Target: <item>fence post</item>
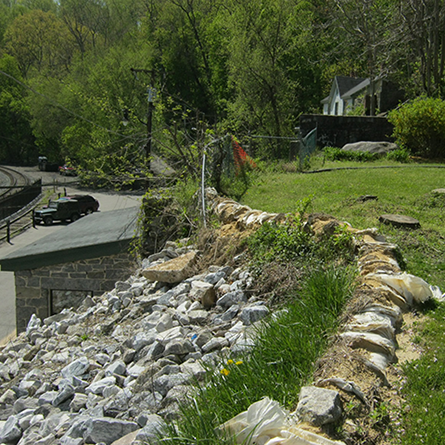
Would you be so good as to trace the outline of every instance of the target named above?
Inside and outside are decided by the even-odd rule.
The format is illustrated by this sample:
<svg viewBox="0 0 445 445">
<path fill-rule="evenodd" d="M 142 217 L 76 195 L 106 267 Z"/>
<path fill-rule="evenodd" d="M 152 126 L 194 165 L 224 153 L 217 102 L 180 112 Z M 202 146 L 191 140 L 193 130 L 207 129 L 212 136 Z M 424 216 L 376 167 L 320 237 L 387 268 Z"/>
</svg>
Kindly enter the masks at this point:
<svg viewBox="0 0 445 445">
<path fill-rule="evenodd" d="M 10 243 L 10 228 L 11 222 L 10 224 L 10 219 L 8 219 L 6 223 L 7 223 L 6 229 L 7 231 L 6 235 L 7 239 L 7 242 Z"/>
<path fill-rule="evenodd" d="M 35 218 L 35 209 L 32 209 L 32 227 L 34 228 L 36 227 Z"/>
<path fill-rule="evenodd" d="M 206 227 L 206 217 L 205 196 L 205 172 L 206 156 L 205 152 L 204 152 L 202 160 L 202 170 L 201 191 L 202 207 L 203 223 L 205 229 Z"/>
</svg>

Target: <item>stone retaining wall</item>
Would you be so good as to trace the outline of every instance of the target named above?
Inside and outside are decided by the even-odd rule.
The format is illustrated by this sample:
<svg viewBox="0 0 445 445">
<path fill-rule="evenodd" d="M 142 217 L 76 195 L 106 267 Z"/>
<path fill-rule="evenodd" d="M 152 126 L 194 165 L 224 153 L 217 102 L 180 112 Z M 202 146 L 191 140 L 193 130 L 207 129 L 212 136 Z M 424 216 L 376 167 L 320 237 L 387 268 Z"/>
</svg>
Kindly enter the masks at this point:
<svg viewBox="0 0 445 445">
<path fill-rule="evenodd" d="M 79 298 L 79 305 L 85 296 L 112 290 L 117 281 L 126 279 L 135 266 L 134 262 L 128 253 L 111 256 L 106 256 L 98 258 L 58 264 L 39 268 L 17 271 L 15 272 L 17 333 L 25 330 L 31 315 L 35 313 L 40 318 L 45 318 L 53 314 L 53 291 L 81 291 Z"/>
</svg>

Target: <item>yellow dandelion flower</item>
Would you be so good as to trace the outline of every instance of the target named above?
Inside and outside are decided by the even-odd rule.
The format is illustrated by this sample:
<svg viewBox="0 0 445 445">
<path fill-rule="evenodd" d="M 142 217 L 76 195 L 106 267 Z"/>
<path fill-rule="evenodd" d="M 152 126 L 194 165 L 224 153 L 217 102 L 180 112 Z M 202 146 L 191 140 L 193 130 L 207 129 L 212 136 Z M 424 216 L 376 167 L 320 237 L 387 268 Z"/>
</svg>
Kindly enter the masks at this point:
<svg viewBox="0 0 445 445">
<path fill-rule="evenodd" d="M 231 359 L 229 359 L 228 361 L 227 359 L 227 364 L 230 365 L 234 363 L 235 362 Z"/>
<path fill-rule="evenodd" d="M 242 364 L 243 362 L 244 361 L 240 360 L 235 363 L 237 366 L 238 366 Z"/>
<path fill-rule="evenodd" d="M 227 376 L 230 372 L 228 369 L 224 368 L 220 371 L 223 375 Z"/>
</svg>

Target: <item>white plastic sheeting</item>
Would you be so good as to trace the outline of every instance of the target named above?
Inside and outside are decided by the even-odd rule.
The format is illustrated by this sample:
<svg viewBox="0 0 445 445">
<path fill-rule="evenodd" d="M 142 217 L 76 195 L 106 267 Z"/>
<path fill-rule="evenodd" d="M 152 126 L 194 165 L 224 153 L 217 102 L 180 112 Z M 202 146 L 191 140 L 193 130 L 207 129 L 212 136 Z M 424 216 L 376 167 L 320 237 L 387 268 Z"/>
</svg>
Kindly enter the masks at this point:
<svg viewBox="0 0 445 445">
<path fill-rule="evenodd" d="M 277 402 L 266 397 L 261 400 L 252 404 L 247 410 L 239 414 L 222 425 L 220 429 L 235 437 L 236 443 L 246 445 L 346 445 L 342 441 L 333 441 L 315 433 L 309 432 L 295 426 L 295 422 L 286 410 L 284 410 Z"/>
<path fill-rule="evenodd" d="M 412 305 L 413 302 L 422 303 L 426 301 L 434 296 L 431 286 L 424 280 L 416 276 L 404 272 L 399 274 L 390 274 L 378 273 L 368 274 L 367 277 L 380 282 L 383 284 L 388 286 L 404 298 L 408 305 Z"/>
<path fill-rule="evenodd" d="M 373 312 L 364 312 L 355 315 L 352 317 L 350 322 L 345 326 L 345 330 L 350 331 L 356 331 L 370 332 L 378 334 L 392 340 L 395 338 L 395 330 L 394 323 L 391 317 Z"/>
</svg>

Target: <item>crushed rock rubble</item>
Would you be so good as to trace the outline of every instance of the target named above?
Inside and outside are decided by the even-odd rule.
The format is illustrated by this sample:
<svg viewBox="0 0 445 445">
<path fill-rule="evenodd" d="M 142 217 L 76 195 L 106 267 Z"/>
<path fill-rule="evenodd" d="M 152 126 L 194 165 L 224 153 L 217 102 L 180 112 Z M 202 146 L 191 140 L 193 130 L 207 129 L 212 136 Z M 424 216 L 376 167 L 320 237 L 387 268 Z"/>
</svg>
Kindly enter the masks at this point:
<svg viewBox="0 0 445 445">
<path fill-rule="evenodd" d="M 248 269 L 243 267 L 211 266 L 204 272 L 193 275 L 199 256 L 192 246 L 180 248 L 168 242 L 164 250 L 143 260 L 141 268 L 126 281 L 117 282 L 114 290 L 101 296 L 87 297 L 77 310 L 67 309 L 43 320 L 32 316 L 25 331 L 0 350 L 0 443 L 19 445 L 73 445 L 96 444 L 135 445 L 155 442 L 168 421 L 178 418 L 180 400 L 189 393 L 193 381 L 202 380 L 208 371 L 206 365 L 217 365 L 225 358 L 235 358 L 238 353 L 250 350 L 254 340 L 254 326 L 270 312 L 261 298 L 248 296 L 254 283 Z M 396 347 L 395 334 L 405 312 L 414 301 L 440 296 L 440 292 L 419 279 L 400 272 L 394 253 L 394 248 L 379 237 L 374 230 L 358 231 L 351 228 L 360 249 L 359 267 L 362 274 L 358 291 L 364 299 L 338 336 L 337 345 L 343 361 L 345 348 L 361 354 L 380 382 L 384 379 L 386 366 L 395 359 Z M 293 427 L 276 424 L 288 416 L 276 403 L 267 399 L 252 407 L 251 412 L 260 412 L 265 423 L 268 411 L 275 420 L 276 439 L 266 431 L 273 444 L 339 444 L 320 434 L 300 429 L 295 424 L 307 422 L 317 426 L 338 420 L 341 411 L 338 394 L 344 390 L 367 404 L 367 390 L 333 362 L 322 369 L 314 386 L 303 388 Z M 285 216 L 256 211 L 210 192 L 207 198 L 223 224 L 233 223 L 240 229 L 259 226 L 265 221 L 282 221 Z M 334 218 L 312 217 L 308 228 L 316 233 L 339 223 Z M 237 435 L 237 420 L 228 428 Z"/>
<path fill-rule="evenodd" d="M 97 297 L 87 297 L 76 311 L 67 309 L 42 321 L 32 315 L 26 330 L 2 349 L 0 355 L 0 442 L 7 444 L 43 444 L 80 445 L 86 443 L 112 443 L 125 436 L 130 437 L 127 443 L 138 444 L 153 439 L 166 421 L 177 417 L 179 400 L 189 392 L 191 381 L 203 379 L 206 373 L 205 364 L 218 364 L 223 356 L 233 356 L 253 345 L 253 324 L 266 316 L 270 311 L 262 301 L 246 293 L 253 281 L 247 269 L 211 266 L 206 272 L 172 283 L 146 279 L 143 272 L 151 269 L 151 273 L 169 261 L 196 258 L 196 252 L 189 247 L 179 249 L 170 244 L 165 250 L 144 260 L 141 269 L 126 281 L 117 282 L 114 290 Z M 172 268 L 174 276 L 178 269 Z"/>
</svg>

